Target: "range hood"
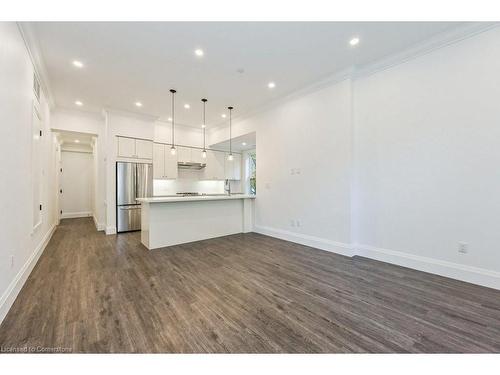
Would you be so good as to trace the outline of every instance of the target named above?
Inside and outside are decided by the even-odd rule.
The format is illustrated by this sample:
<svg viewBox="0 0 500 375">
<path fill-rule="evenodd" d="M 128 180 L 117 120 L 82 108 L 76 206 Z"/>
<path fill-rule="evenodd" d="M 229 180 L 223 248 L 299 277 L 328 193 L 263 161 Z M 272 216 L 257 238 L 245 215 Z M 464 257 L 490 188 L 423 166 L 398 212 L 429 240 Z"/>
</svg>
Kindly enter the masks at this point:
<svg viewBox="0 0 500 375">
<path fill-rule="evenodd" d="M 178 168 L 181 169 L 185 169 L 200 170 L 206 167 L 206 163 L 190 162 L 178 162 Z"/>
</svg>

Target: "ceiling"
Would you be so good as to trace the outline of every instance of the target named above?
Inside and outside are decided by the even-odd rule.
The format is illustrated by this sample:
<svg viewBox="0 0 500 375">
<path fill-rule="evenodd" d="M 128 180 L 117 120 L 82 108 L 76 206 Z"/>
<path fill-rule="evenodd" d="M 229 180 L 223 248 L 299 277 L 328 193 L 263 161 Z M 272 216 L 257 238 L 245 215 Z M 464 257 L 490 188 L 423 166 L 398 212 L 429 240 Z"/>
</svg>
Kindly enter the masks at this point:
<svg viewBox="0 0 500 375">
<path fill-rule="evenodd" d="M 231 142 L 231 146 L 232 150 L 239 152 L 256 149 L 256 132 L 252 132 L 247 134 L 232 138 Z M 210 144 L 210 148 L 214 149 L 223 150 L 229 150 L 229 140 L 227 140 L 222 142 L 211 145 Z"/>
<path fill-rule="evenodd" d="M 92 146 L 94 136 L 90 134 L 68 131 L 56 131 L 59 137 L 59 139 L 62 145 L 69 145 L 88 146 Z"/>
<path fill-rule="evenodd" d="M 177 89 L 176 123 L 197 127 L 201 125 L 201 98 L 207 97 L 207 126 L 219 125 L 228 120 L 221 117 L 230 105 L 234 106 L 234 116 L 254 111 L 271 101 L 350 67 L 364 65 L 462 25 L 462 23 L 430 22 L 314 22 L 137 22 L 93 22 L 89 23 L 69 22 L 38 22 L 30 24 L 37 38 L 56 105 L 67 108 L 76 108 L 75 100 L 83 102 L 81 109 L 96 111 L 106 108 L 142 113 L 167 119 L 170 115 L 170 88 Z M 349 46 L 349 40 L 355 36 L 361 39 L 356 47 Z M 73 60 L 80 60 L 85 66 L 79 69 L 72 65 Z M 205 52 L 203 57 L 196 56 L 194 52 L 199 47 Z M 277 84 L 273 90 L 266 86 L 271 80 Z M 144 105 L 140 109 L 134 105 L 138 100 Z M 190 104 L 190 109 L 182 108 L 185 103 Z"/>
</svg>

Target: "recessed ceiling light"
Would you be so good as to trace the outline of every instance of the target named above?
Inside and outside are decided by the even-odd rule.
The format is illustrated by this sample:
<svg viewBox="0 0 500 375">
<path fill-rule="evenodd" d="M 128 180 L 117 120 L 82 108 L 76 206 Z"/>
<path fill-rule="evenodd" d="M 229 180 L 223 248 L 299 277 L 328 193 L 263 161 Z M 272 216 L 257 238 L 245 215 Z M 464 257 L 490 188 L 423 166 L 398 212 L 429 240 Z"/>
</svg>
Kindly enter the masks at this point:
<svg viewBox="0 0 500 375">
<path fill-rule="evenodd" d="M 201 125 L 202 128 L 206 128 L 206 125 L 204 124 Z"/>
<path fill-rule="evenodd" d="M 172 121 L 172 117 L 168 117 L 168 121 Z"/>
<path fill-rule="evenodd" d="M 191 108 L 190 107 L 190 105 L 188 104 L 184 104 L 184 108 L 187 109 Z"/>
<path fill-rule="evenodd" d="M 141 107 L 144 105 L 140 102 L 135 102 L 135 104 L 137 107 Z"/>
<path fill-rule="evenodd" d="M 76 102 L 75 100 L 75 105 L 79 106 L 83 106 L 83 103 L 81 101 L 77 100 Z"/>
<path fill-rule="evenodd" d="M 73 142 L 78 143 L 79 143 L 81 142 L 77 139 Z"/>
<path fill-rule="evenodd" d="M 75 67 L 79 68 L 83 68 L 84 66 L 84 65 L 81 61 L 75 60 L 72 63 Z"/>
<path fill-rule="evenodd" d="M 351 46 L 355 46 L 359 44 L 360 40 L 358 37 L 356 37 L 352 38 L 349 42 L 349 43 Z"/>
<path fill-rule="evenodd" d="M 276 84 L 273 82 L 269 82 L 267 86 L 268 86 L 268 88 L 272 89 L 276 87 Z"/>
<path fill-rule="evenodd" d="M 204 55 L 204 51 L 201 49 L 196 49 L 194 52 L 196 56 L 200 57 Z"/>
<path fill-rule="evenodd" d="M 242 142 L 242 145 L 245 146 L 248 144 L 246 142 Z"/>
<path fill-rule="evenodd" d="M 221 116 L 222 118 L 226 118 L 228 116 L 226 114 L 222 114 Z"/>
</svg>

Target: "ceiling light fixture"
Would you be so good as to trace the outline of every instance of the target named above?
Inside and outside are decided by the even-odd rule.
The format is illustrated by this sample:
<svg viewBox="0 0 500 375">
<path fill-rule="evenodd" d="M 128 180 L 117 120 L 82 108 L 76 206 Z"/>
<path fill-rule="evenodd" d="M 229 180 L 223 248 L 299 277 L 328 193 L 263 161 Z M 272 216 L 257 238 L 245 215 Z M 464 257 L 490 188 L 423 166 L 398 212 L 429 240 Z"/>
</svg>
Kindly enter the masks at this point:
<svg viewBox="0 0 500 375">
<path fill-rule="evenodd" d="M 228 116 L 226 114 L 222 114 L 221 116 L 222 118 L 226 118 Z"/>
<path fill-rule="evenodd" d="M 201 49 L 196 49 L 194 52 L 196 56 L 201 57 L 204 55 L 204 51 Z"/>
<path fill-rule="evenodd" d="M 184 104 L 184 108 L 187 109 L 191 108 L 190 107 L 190 105 L 188 104 Z"/>
<path fill-rule="evenodd" d="M 77 100 L 76 102 L 75 100 L 75 105 L 79 106 L 83 106 L 83 103 L 81 101 Z"/>
<path fill-rule="evenodd" d="M 144 105 L 140 102 L 135 102 L 135 104 L 137 107 L 141 107 Z"/>
<path fill-rule="evenodd" d="M 171 106 L 171 111 L 172 115 L 171 119 L 172 125 L 172 142 L 171 149 L 170 151 L 172 155 L 176 155 L 176 151 L 174 139 L 174 108 L 175 102 L 174 98 L 176 91 L 177 90 L 171 89 L 170 88 L 171 95 L 172 94 L 171 99 L 172 97 Z"/>
<path fill-rule="evenodd" d="M 232 161 L 233 160 L 232 149 L 232 113 L 233 107 L 231 106 L 228 107 L 229 111 L 229 128 L 230 132 L 229 145 L 229 150 L 228 161 Z"/>
<path fill-rule="evenodd" d="M 206 125 L 206 104 L 207 100 L 208 99 L 204 98 L 200 100 L 203 102 L 203 126 L 202 124 L 203 132 L 203 145 L 202 158 L 206 159 L 207 155 L 206 146 L 205 138 L 206 140 L 206 129 L 205 131 Z"/>
<path fill-rule="evenodd" d="M 273 82 L 269 82 L 268 85 L 267 85 L 269 89 L 272 89 L 276 87 L 276 84 Z"/>
<path fill-rule="evenodd" d="M 79 143 L 81 142 L 77 139 L 73 142 L 78 143 Z"/>
<path fill-rule="evenodd" d="M 242 146 L 246 146 L 248 144 L 246 142 L 242 142 Z"/>
<path fill-rule="evenodd" d="M 349 43 L 351 46 L 355 46 L 359 44 L 360 40 L 358 37 L 356 37 L 352 38 L 349 42 Z"/>
<path fill-rule="evenodd" d="M 172 121 L 172 117 L 168 117 L 168 121 L 171 122 Z"/>
<path fill-rule="evenodd" d="M 81 61 L 75 60 L 72 63 L 75 67 L 79 68 L 83 68 L 84 66 L 84 65 Z"/>
</svg>

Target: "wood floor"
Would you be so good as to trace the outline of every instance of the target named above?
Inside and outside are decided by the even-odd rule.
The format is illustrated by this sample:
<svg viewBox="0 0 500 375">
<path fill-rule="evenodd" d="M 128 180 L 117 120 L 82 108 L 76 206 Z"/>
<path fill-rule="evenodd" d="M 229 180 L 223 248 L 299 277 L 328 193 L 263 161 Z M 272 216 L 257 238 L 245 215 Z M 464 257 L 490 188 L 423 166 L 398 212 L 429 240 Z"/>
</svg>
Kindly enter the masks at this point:
<svg viewBox="0 0 500 375">
<path fill-rule="evenodd" d="M 358 257 L 349 258 L 257 234 L 242 234 L 151 251 L 147 251 L 140 243 L 138 232 L 109 237 L 97 232 L 90 218 L 63 220 L 0 328 L 0 347 L 63 347 L 75 352 L 228 352 L 232 353 L 377 352 L 500 352 L 500 291 L 486 288 Z"/>
</svg>

